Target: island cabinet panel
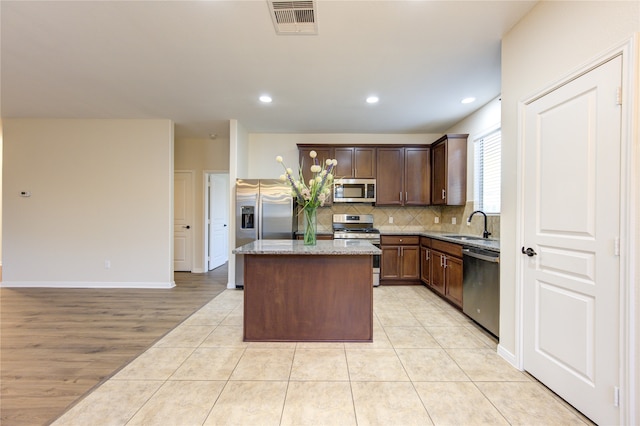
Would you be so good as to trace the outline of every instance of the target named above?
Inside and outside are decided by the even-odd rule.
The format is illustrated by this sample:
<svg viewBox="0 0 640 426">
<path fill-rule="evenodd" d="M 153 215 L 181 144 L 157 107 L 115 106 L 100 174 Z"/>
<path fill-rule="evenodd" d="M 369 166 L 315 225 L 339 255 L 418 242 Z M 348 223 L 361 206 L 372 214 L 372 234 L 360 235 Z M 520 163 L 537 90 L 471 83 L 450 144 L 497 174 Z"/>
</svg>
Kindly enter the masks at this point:
<svg viewBox="0 0 640 426">
<path fill-rule="evenodd" d="M 376 178 L 376 149 L 367 147 L 335 147 L 334 149 L 337 165 L 334 174 L 336 178 Z"/>
<path fill-rule="evenodd" d="M 350 255 L 343 256 L 329 255 L 291 255 L 287 256 L 273 255 L 245 255 L 244 311 L 244 341 L 360 341 L 371 342 L 373 338 L 373 281 L 372 256 Z"/>
<path fill-rule="evenodd" d="M 431 204 L 438 205 L 464 205 L 466 201 L 467 165 L 467 134 L 447 134 L 430 145 L 432 151 L 431 162 Z"/>
<path fill-rule="evenodd" d="M 431 242 L 431 274 L 430 287 L 449 301 L 458 308 L 462 308 L 463 263 L 462 256 L 462 246 L 457 244 L 442 241 L 434 239 Z"/>
<path fill-rule="evenodd" d="M 420 277 L 420 249 L 418 236 L 393 236 L 383 235 L 381 238 L 381 251 L 382 251 L 380 264 L 381 272 L 380 279 L 383 284 L 396 284 L 419 283 Z"/>
</svg>

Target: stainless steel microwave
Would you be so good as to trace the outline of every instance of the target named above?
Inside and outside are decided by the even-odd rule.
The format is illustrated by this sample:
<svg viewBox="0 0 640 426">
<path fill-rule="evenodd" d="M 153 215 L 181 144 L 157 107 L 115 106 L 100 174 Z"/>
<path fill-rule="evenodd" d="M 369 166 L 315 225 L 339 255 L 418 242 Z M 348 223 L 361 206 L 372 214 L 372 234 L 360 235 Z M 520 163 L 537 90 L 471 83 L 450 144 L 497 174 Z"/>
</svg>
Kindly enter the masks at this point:
<svg viewBox="0 0 640 426">
<path fill-rule="evenodd" d="M 336 203 L 344 202 L 361 203 L 375 203 L 376 199 L 376 179 L 346 178 L 336 179 L 333 186 L 333 202 Z"/>
</svg>

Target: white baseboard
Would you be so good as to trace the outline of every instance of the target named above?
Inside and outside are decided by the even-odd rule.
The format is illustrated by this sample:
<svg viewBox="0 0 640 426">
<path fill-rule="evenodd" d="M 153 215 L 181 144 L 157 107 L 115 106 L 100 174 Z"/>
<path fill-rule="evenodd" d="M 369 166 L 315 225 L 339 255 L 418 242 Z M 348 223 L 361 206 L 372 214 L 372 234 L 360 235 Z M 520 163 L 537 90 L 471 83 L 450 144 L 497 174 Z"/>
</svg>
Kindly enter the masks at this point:
<svg viewBox="0 0 640 426">
<path fill-rule="evenodd" d="M 498 345 L 497 351 L 498 355 L 499 355 L 513 366 L 518 369 L 520 369 L 517 362 L 516 357 L 513 353 L 510 352 L 502 346 Z"/>
<path fill-rule="evenodd" d="M 57 282 L 35 281 L 5 281 L 0 283 L 0 287 L 25 288 L 35 287 L 48 288 L 110 288 L 133 289 L 169 289 L 175 287 L 175 282 L 91 282 Z"/>
</svg>

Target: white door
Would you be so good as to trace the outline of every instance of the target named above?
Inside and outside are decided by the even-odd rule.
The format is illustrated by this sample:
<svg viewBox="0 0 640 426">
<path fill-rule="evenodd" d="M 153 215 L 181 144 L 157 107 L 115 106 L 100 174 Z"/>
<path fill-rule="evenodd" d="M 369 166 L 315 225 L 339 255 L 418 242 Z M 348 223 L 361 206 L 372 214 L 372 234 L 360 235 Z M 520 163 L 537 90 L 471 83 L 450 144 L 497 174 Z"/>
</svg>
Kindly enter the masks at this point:
<svg viewBox="0 0 640 426">
<path fill-rule="evenodd" d="M 208 269 L 211 270 L 223 265 L 228 259 L 228 234 L 229 230 L 228 226 L 229 198 L 229 184 L 228 175 L 224 174 L 211 174 L 209 177 L 209 210 L 210 214 L 209 233 L 209 261 Z"/>
<path fill-rule="evenodd" d="M 620 315 L 619 298 L 620 278 L 617 248 L 620 225 L 620 184 L 621 108 L 617 100 L 617 92 L 621 84 L 621 57 L 618 56 L 576 79 L 572 80 L 525 106 L 523 178 L 523 250 L 531 249 L 529 255 L 522 254 L 524 282 L 524 366 L 526 370 L 598 424 L 618 424 L 619 414 L 615 397 L 618 385 Z"/>
<path fill-rule="evenodd" d="M 193 198 L 193 176 L 192 172 L 178 171 L 174 173 L 174 271 L 192 271 L 192 220 Z"/>
</svg>

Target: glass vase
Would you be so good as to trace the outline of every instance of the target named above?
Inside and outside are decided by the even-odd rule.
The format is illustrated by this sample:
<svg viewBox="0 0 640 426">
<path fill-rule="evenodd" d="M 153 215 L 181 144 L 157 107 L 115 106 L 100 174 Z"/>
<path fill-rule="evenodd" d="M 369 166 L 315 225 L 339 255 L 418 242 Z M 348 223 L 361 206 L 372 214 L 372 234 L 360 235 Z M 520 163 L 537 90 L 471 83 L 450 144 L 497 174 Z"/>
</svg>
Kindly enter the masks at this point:
<svg viewBox="0 0 640 426">
<path fill-rule="evenodd" d="M 304 207 L 304 245 L 316 245 L 317 225 L 317 208 L 313 207 Z"/>
</svg>

